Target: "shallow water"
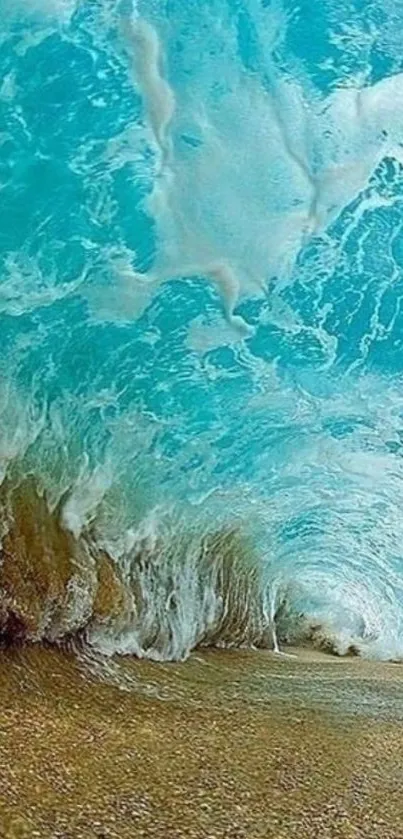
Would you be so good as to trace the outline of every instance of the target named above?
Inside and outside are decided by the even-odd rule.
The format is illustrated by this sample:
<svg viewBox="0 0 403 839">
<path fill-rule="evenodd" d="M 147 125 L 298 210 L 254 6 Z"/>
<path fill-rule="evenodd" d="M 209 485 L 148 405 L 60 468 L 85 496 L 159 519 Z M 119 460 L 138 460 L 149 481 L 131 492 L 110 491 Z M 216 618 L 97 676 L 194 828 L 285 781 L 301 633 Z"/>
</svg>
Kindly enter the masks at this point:
<svg viewBox="0 0 403 839">
<path fill-rule="evenodd" d="M 401 801 L 401 667 L 374 662 L 334 659 L 298 651 L 303 660 L 278 658 L 269 654 L 209 651 L 180 665 L 118 658 L 92 676 L 77 657 L 39 645 L 6 651 L 0 657 L 0 832 L 8 839 L 90 839 L 131 839 L 136 836 L 196 839 L 318 839 L 399 839 L 403 829 Z M 388 719 L 394 703 L 397 719 Z M 327 690 L 317 691 L 318 679 Z M 367 704 L 369 696 L 378 703 Z M 391 705 L 392 688 L 397 688 Z"/>
<path fill-rule="evenodd" d="M 298 718 L 298 713 L 316 712 L 333 725 L 339 717 L 343 722 L 366 718 L 381 721 L 397 722 L 403 719 L 402 676 L 400 665 L 338 658 L 299 647 L 284 655 L 253 651 L 206 651 L 193 653 L 185 663 L 154 663 L 115 658 L 109 661 L 86 654 L 80 658 L 80 665 L 86 673 L 96 680 L 105 684 L 113 684 L 121 690 L 147 699 L 178 703 L 184 707 L 200 708 L 205 705 L 223 710 L 240 708 L 259 709 L 271 719 L 279 714 L 285 718 Z"/>
<path fill-rule="evenodd" d="M 3 635 L 54 640 L 80 633 L 96 649 L 162 659 L 184 659 L 196 646 L 270 646 L 308 638 L 343 654 L 352 647 L 366 657 L 401 659 L 403 649 L 402 470 L 402 205 L 403 81 L 400 36 L 402 13 L 399 2 L 321 2 L 209 0 L 203 4 L 181 0 L 95 0 L 0 0 L 0 460 L 3 562 L 1 572 Z"/>
</svg>

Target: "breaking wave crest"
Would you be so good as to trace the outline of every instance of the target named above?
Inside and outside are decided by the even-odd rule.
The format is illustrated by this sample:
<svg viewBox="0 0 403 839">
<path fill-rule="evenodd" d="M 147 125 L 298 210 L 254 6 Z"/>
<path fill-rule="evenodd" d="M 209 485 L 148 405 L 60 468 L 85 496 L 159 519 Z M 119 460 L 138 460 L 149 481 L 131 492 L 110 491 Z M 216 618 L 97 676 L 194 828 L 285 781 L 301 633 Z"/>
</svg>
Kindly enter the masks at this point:
<svg viewBox="0 0 403 839">
<path fill-rule="evenodd" d="M 154 510 L 148 514 L 137 528 L 128 530 L 123 540 L 107 545 L 95 517 L 78 533 L 72 533 L 63 522 L 63 504 L 50 509 L 46 493 L 34 479 L 14 475 L 3 482 L 0 501 L 2 536 L 0 576 L 0 639 L 5 644 L 44 642 L 85 646 L 106 655 L 131 654 L 156 660 L 181 660 L 199 646 L 266 648 L 278 652 L 289 644 L 311 645 L 339 655 L 371 653 L 371 645 L 381 640 L 365 624 L 365 600 L 361 605 L 361 630 L 352 626 L 346 585 L 344 602 L 339 604 L 339 623 L 330 624 L 322 603 L 321 619 L 303 611 L 304 591 L 277 569 L 277 573 L 258 553 L 245 524 L 235 521 L 215 531 L 195 519 L 193 525 L 170 510 Z M 315 579 L 310 579 L 311 590 L 315 591 Z"/>
<path fill-rule="evenodd" d="M 248 542 L 235 528 L 207 533 L 196 527 L 186 530 L 171 515 L 159 518 L 150 515 L 137 531 L 127 534 L 125 549 L 120 555 L 113 555 L 97 542 L 95 524 L 83 531 L 78 538 L 62 527 L 58 508 L 51 513 L 44 494 L 39 491 L 32 479 L 26 479 L 22 484 L 6 481 L 2 488 L 1 508 L 3 529 L 0 580 L 1 602 L 1 631 L 4 642 L 35 641 L 64 642 L 74 636 L 105 653 L 130 653 L 155 659 L 182 659 L 197 645 L 240 646 L 266 646 L 273 638 L 267 618 L 259 565 Z"/>
</svg>

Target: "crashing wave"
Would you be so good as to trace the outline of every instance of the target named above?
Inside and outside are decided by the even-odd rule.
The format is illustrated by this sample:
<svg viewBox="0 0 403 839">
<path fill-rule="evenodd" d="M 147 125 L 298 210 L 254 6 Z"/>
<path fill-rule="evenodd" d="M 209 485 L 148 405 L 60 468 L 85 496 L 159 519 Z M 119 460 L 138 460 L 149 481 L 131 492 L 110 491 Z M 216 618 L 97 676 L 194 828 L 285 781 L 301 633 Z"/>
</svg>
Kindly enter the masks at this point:
<svg viewBox="0 0 403 839">
<path fill-rule="evenodd" d="M 400 658 L 403 650 L 403 464 L 402 334 L 403 89 L 396 8 L 384 2 L 379 26 L 376 1 L 367 9 L 343 8 L 334 0 L 302 11 L 284 2 L 182 2 L 148 1 L 4 0 L 1 21 L 0 380 L 1 625 L 4 640 L 62 642 L 72 637 L 107 653 L 120 652 L 155 658 L 184 658 L 196 645 L 251 645 L 277 649 L 288 643 L 311 643 L 343 655 L 353 651 L 380 658 Z"/>
</svg>

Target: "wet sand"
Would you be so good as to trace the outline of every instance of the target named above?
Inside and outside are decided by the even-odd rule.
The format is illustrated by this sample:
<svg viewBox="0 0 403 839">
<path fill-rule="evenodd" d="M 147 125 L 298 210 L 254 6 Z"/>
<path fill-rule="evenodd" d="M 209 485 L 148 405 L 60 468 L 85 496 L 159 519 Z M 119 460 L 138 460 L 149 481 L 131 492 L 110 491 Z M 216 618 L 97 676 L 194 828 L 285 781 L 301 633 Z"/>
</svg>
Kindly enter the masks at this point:
<svg viewBox="0 0 403 839">
<path fill-rule="evenodd" d="M 208 653 L 195 655 L 187 664 L 158 665 L 125 660 L 106 669 L 99 663 L 85 664 L 64 652 L 38 647 L 0 652 L 0 837 L 74 839 L 157 837 L 164 839 L 322 839 L 403 838 L 403 667 L 356 661 L 341 661 L 299 652 L 299 659 L 279 659 L 264 653 Z"/>
</svg>

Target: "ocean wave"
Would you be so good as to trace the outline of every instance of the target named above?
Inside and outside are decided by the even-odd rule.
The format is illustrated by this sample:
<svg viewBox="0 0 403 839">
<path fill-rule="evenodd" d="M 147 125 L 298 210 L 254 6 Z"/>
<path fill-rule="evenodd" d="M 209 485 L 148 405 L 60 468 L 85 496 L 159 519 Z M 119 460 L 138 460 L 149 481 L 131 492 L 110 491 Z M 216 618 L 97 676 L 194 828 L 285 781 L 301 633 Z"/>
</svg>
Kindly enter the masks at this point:
<svg viewBox="0 0 403 839">
<path fill-rule="evenodd" d="M 76 536 L 63 525 L 63 503 L 51 511 L 43 488 L 32 478 L 19 479 L 15 476 L 4 481 L 1 490 L 0 637 L 4 644 L 47 642 L 83 646 L 106 655 L 130 654 L 155 660 L 182 660 L 196 647 L 245 648 L 264 648 L 280 652 L 289 646 L 311 646 L 336 655 L 359 655 L 399 659 L 403 651 L 402 645 L 387 648 L 387 638 L 370 624 L 380 618 L 379 606 L 371 615 L 364 588 L 360 595 L 350 581 L 350 592 L 356 600 L 354 607 L 346 584 L 343 603 L 330 596 L 327 604 L 313 575 L 307 582 L 317 599 L 316 610 L 307 611 L 309 597 L 297 577 L 285 579 L 284 570 L 265 575 L 263 561 L 252 541 L 236 523 L 216 531 L 207 531 L 165 511 L 155 511 L 125 535 L 124 547 L 114 553 L 106 549 L 95 518 Z"/>
<path fill-rule="evenodd" d="M 161 2 L 38 0 L 6 3 L 0 26 L 1 111 L 0 142 L 0 375 L 1 629 L 4 642 L 65 642 L 72 638 L 105 652 L 179 660 L 199 645 L 284 647 L 291 643 L 314 644 L 335 653 L 401 659 L 403 648 L 403 400 L 402 217 L 403 201 L 403 76 L 394 34 L 399 14 L 392 3 L 345 9 L 333 0 L 303 10 L 284 2 L 213 0 L 205 3 Z"/>
<path fill-rule="evenodd" d="M 149 516 L 136 531 L 131 533 L 124 553 L 115 558 L 97 543 L 95 522 L 77 538 L 62 526 L 60 508 L 50 512 L 45 496 L 30 478 L 19 484 L 6 481 L 2 488 L 1 506 L 2 540 L 0 576 L 2 636 L 8 643 L 44 641 L 59 643 L 74 636 L 105 653 L 130 653 L 154 659 L 182 659 L 197 645 L 241 646 L 267 643 L 268 628 L 265 616 L 258 564 L 247 542 L 235 529 L 203 534 L 194 529 L 183 530 L 177 523 Z"/>
</svg>

